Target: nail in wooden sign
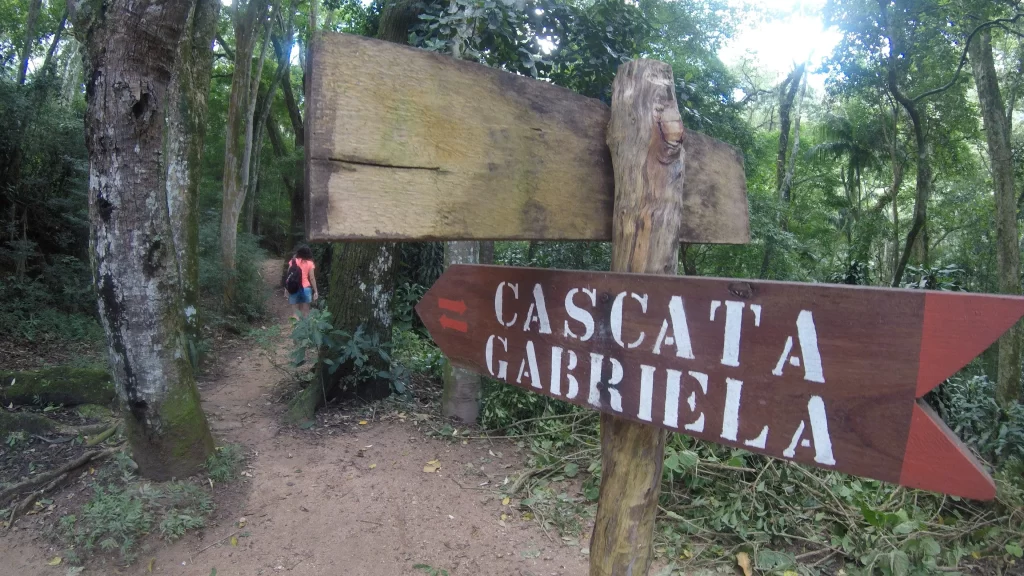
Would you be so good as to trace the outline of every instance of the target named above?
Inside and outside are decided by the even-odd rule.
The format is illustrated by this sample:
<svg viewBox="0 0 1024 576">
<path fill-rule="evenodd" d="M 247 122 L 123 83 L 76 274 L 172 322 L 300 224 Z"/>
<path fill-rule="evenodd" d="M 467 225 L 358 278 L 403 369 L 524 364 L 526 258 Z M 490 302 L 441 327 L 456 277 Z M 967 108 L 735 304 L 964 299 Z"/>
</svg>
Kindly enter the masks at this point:
<svg viewBox="0 0 1024 576">
<path fill-rule="evenodd" d="M 606 105 L 555 85 L 427 51 L 362 37 L 333 33 L 318 33 L 313 45 L 306 137 L 307 165 L 307 237 L 312 241 L 393 239 L 444 240 L 523 239 L 536 240 L 611 240 L 614 179 L 605 133 L 611 113 Z M 742 156 L 735 148 L 697 132 L 686 132 L 685 151 L 684 225 L 680 234 L 683 242 L 740 244 L 749 242 L 748 208 Z"/>
<path fill-rule="evenodd" d="M 512 385 L 608 413 L 721 444 L 841 472 L 969 498 L 992 499 L 995 484 L 980 464 L 920 398 L 979 354 L 1024 314 L 1024 298 L 986 295 L 775 282 L 461 265 L 451 265 L 415 308 L 434 339 L 453 364 L 488 375 Z"/>
</svg>

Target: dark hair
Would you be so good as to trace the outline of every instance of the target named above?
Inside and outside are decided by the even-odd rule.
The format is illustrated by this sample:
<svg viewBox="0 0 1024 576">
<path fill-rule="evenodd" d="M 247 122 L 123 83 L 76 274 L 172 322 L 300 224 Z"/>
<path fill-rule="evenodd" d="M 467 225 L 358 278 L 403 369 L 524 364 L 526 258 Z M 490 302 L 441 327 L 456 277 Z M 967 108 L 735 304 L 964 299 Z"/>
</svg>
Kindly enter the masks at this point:
<svg viewBox="0 0 1024 576">
<path fill-rule="evenodd" d="M 312 260 L 313 258 L 312 252 L 308 246 L 302 245 L 296 250 L 295 255 L 297 258 L 305 260 Z"/>
</svg>

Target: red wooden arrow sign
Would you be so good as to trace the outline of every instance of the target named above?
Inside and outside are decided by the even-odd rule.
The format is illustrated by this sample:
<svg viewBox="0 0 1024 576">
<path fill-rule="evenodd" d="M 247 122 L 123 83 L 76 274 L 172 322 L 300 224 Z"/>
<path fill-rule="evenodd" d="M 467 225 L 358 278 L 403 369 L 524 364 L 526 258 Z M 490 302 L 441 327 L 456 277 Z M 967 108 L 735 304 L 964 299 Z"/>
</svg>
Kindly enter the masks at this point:
<svg viewBox="0 0 1024 576">
<path fill-rule="evenodd" d="M 532 391 L 710 441 L 846 473 L 969 498 L 992 499 L 995 485 L 981 465 L 920 398 L 979 354 L 1024 314 L 1024 298 L 999 296 L 824 285 L 482 266 L 454 265 L 449 268 L 415 308 L 431 334 L 452 363 Z"/>
</svg>

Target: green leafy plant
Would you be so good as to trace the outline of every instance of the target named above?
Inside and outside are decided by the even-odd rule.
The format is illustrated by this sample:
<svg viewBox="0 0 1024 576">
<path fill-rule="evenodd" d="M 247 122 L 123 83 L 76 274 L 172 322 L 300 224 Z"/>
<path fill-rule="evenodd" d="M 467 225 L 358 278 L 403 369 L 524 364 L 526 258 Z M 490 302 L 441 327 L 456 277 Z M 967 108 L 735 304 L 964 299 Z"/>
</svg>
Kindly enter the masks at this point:
<svg viewBox="0 0 1024 576">
<path fill-rule="evenodd" d="M 296 368 L 306 365 L 310 356 L 314 359 L 315 368 L 327 370 L 329 374 L 333 374 L 342 367 L 346 367 L 345 384 L 352 385 L 370 380 L 385 379 L 396 393 L 402 394 L 407 390 L 408 372 L 402 365 L 392 362 L 391 351 L 393 344 L 381 342 L 376 334 L 366 335 L 361 324 L 353 333 L 334 328 L 330 311 L 313 308 L 308 316 L 295 323 L 291 335 L 294 345 L 291 355 L 292 366 Z M 389 369 L 380 370 L 379 365 L 389 366 Z"/>
<path fill-rule="evenodd" d="M 217 448 L 214 453 L 210 455 L 204 465 L 207 472 L 208 477 L 215 482 L 220 483 L 225 483 L 237 478 L 245 459 L 242 446 L 235 444 L 229 444 Z"/>
<path fill-rule="evenodd" d="M 413 569 L 419 570 L 424 572 L 429 576 L 449 576 L 449 572 L 447 570 L 436 568 L 426 564 L 413 564 Z"/>
</svg>

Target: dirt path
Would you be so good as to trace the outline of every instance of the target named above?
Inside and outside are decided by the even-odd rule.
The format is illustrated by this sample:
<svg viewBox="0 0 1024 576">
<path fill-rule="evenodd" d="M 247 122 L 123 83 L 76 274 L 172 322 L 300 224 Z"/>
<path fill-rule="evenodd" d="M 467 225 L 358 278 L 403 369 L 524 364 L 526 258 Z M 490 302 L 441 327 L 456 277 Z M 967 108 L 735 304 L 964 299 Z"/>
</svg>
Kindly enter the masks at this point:
<svg viewBox="0 0 1024 576">
<path fill-rule="evenodd" d="M 338 413 L 339 425 L 304 432 L 280 426 L 282 407 L 273 396 L 283 375 L 256 347 L 221 354 L 211 381 L 201 383 L 203 402 L 219 444 L 239 443 L 251 453 L 247 478 L 217 490 L 218 511 L 205 531 L 169 546 L 161 543 L 122 574 L 148 575 L 149 558 L 154 558 L 152 573 L 177 576 L 226 576 L 292 575 L 297 576 L 393 576 L 425 573 L 416 563 L 446 570 L 453 576 L 570 576 L 586 574 L 585 543 L 564 544 L 555 532 L 545 533 L 536 521 L 523 520 L 501 501 L 501 495 L 493 488 L 523 468 L 523 456 L 513 444 L 474 439 L 465 444 L 428 437 L 416 425 L 415 414 L 368 420 L 365 426 Z M 48 552 L 38 547 L 42 539 L 32 542 L 21 537 L 15 565 L 18 574 L 64 574 L 64 570 L 44 567 Z M 278 289 L 271 303 L 273 318 L 287 327 L 288 307 Z M 275 280 L 281 262 L 267 261 L 263 277 Z M 439 459 L 441 470 L 430 474 L 423 472 L 425 463 Z M 286 337 L 282 336 L 277 362 L 284 362 Z M 7 575 L 6 560 L 0 560 L 0 574 Z M 237 547 L 230 544 L 231 535 L 239 536 Z"/>
</svg>

